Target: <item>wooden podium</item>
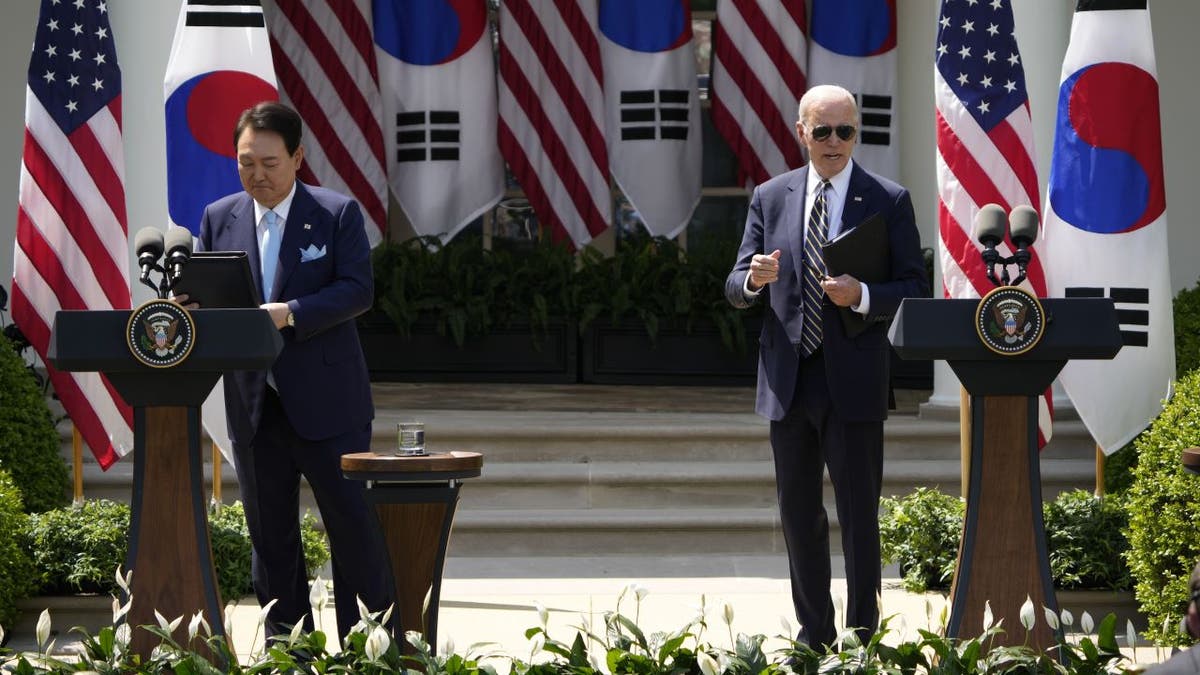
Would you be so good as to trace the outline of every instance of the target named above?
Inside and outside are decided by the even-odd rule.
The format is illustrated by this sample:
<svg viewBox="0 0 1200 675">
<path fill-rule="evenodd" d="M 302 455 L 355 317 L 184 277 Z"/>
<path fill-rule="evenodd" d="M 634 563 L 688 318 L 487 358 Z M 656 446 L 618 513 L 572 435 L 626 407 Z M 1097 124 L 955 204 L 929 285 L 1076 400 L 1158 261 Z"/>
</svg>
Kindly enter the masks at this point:
<svg viewBox="0 0 1200 675">
<path fill-rule="evenodd" d="M 997 644 L 1024 644 L 1025 634 L 1018 612 L 1028 597 L 1034 603 L 1036 623 L 1028 644 L 1043 650 L 1056 645 L 1055 635 L 1047 624 L 1042 607 L 1057 610 L 1048 559 L 1043 519 L 1037 430 L 1038 401 L 1069 359 L 1112 359 L 1122 346 L 1115 307 L 1109 299 L 1041 299 L 1046 318 L 1041 341 L 1021 355 L 997 354 L 984 345 L 975 325 L 978 300 L 904 299 L 888 336 L 902 359 L 946 359 L 971 397 L 971 447 L 966 518 L 952 591 L 948 636 L 968 638 L 982 633 L 985 603 L 989 602 L 996 622 L 1003 618 L 1005 634 L 998 637 Z"/>
<path fill-rule="evenodd" d="M 147 658 L 160 639 L 139 626 L 156 625 L 155 610 L 171 621 L 183 615 L 184 621 L 175 633 L 179 643 L 186 643 L 187 621 L 200 610 L 216 635 L 226 635 L 222 605 L 211 556 L 200 432 L 200 407 L 224 370 L 266 370 L 282 348 L 282 338 L 265 311 L 258 309 L 203 309 L 190 312 L 195 328 L 191 351 L 183 361 L 170 367 L 154 368 L 136 359 L 125 339 L 132 311 L 57 311 L 47 358 L 60 371 L 99 371 L 105 375 L 120 395 L 134 409 L 134 477 L 131 502 L 131 519 L 126 569 L 133 571 L 131 586 L 132 604 L 125 620 L 132 628 L 132 650 Z"/>
<path fill-rule="evenodd" d="M 347 479 L 366 481 L 365 498 L 373 506 L 385 540 L 396 589 L 396 610 L 398 614 L 400 630 L 415 630 L 421 632 L 432 650 L 436 652 L 439 602 L 444 561 L 462 480 L 480 476 L 483 458 L 480 453 L 455 451 L 418 456 L 380 455 L 369 452 L 352 453 L 342 456 L 342 470 Z M 402 634 L 394 637 L 407 653 L 412 652 Z M 429 599 L 427 611 L 421 611 L 427 594 Z"/>
</svg>

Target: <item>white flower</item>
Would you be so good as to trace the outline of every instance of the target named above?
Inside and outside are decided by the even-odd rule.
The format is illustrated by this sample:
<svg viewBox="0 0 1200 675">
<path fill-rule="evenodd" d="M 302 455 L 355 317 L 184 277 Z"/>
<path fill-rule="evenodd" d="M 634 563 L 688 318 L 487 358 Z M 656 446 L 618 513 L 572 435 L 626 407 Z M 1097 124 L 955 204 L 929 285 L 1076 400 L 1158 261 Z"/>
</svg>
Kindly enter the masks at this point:
<svg viewBox="0 0 1200 675">
<path fill-rule="evenodd" d="M 540 632 L 531 637 L 531 655 L 539 653 L 543 650 L 546 638 L 544 633 Z"/>
<path fill-rule="evenodd" d="M 1073 625 L 1074 618 L 1072 613 L 1067 609 L 1064 608 L 1060 614 L 1061 618 L 1061 622 L 1064 627 Z"/>
<path fill-rule="evenodd" d="M 1126 632 L 1127 643 L 1131 649 L 1136 647 L 1137 639 L 1137 633 L 1132 621 L 1127 619 Z"/>
<path fill-rule="evenodd" d="M 181 615 L 170 622 L 157 610 L 155 610 L 155 616 L 160 628 L 168 633 L 173 633 L 182 622 L 183 616 Z"/>
<path fill-rule="evenodd" d="M 287 643 L 289 648 L 290 648 L 296 643 L 299 638 L 304 626 L 303 620 L 301 620 L 296 622 L 289 634 Z"/>
<path fill-rule="evenodd" d="M 734 610 L 732 604 L 727 601 L 722 604 L 722 616 L 724 623 L 728 626 L 732 626 L 734 618 Z"/>
<path fill-rule="evenodd" d="M 199 610 L 195 614 L 189 622 L 188 635 L 189 642 L 195 639 L 199 633 L 199 629 L 202 625 L 205 629 L 207 635 L 212 632 L 203 617 L 203 610 Z"/>
<path fill-rule="evenodd" d="M 227 635 L 231 633 L 233 629 L 233 619 L 235 611 L 235 605 L 231 603 L 226 605 L 224 612 L 224 626 Z"/>
<path fill-rule="evenodd" d="M 116 628 L 115 633 L 115 640 L 118 645 L 128 645 L 131 640 L 131 635 L 132 629 L 128 623 L 123 623 Z"/>
<path fill-rule="evenodd" d="M 794 635 L 790 622 L 786 616 L 780 615 L 779 620 L 780 620 L 780 624 L 783 630 L 783 636 L 790 638 Z"/>
<path fill-rule="evenodd" d="M 1081 616 L 1080 621 L 1080 628 L 1084 633 L 1091 634 L 1094 627 L 1094 621 L 1090 614 L 1086 611 L 1084 611 Z"/>
<path fill-rule="evenodd" d="M 120 604 L 118 599 L 114 597 L 112 605 L 112 622 L 114 625 L 119 624 L 121 620 L 128 612 L 131 606 L 131 599 L 123 605 Z"/>
<path fill-rule="evenodd" d="M 534 605 L 539 618 L 540 623 L 543 629 L 548 628 L 549 612 L 545 606 L 539 602 L 535 601 Z"/>
<path fill-rule="evenodd" d="M 634 583 L 633 588 L 634 592 L 638 601 L 643 600 L 649 592 L 648 588 Z"/>
<path fill-rule="evenodd" d="M 370 612 L 360 596 L 356 596 L 356 601 L 359 612 L 360 619 L 370 619 Z"/>
<path fill-rule="evenodd" d="M 36 625 L 35 634 L 36 640 L 39 647 L 44 647 L 50 636 L 52 624 L 48 609 L 44 609 L 40 615 Z"/>
<path fill-rule="evenodd" d="M 5 632 L 2 625 L 1 627 L 0 625 L 0 644 L 4 644 Z"/>
<path fill-rule="evenodd" d="M 386 651 L 390 642 L 390 638 L 386 630 L 381 625 L 376 625 L 368 635 L 364 646 L 365 654 L 369 660 L 374 661 L 378 660 Z"/>
<path fill-rule="evenodd" d="M 1027 599 L 1022 605 L 1019 611 L 1019 616 L 1020 622 L 1027 631 L 1032 630 L 1036 620 L 1034 608 L 1031 598 L 1027 594 Z"/>
<path fill-rule="evenodd" d="M 130 593 L 130 587 L 133 570 L 129 570 L 126 575 L 122 576 L 119 564 L 115 571 L 115 580 L 117 584 L 124 592 L 127 597 Z"/>
<path fill-rule="evenodd" d="M 324 581 L 318 576 L 313 582 L 310 589 L 309 600 L 311 606 L 314 607 L 316 612 L 319 613 L 324 610 L 328 603 L 329 598 L 327 589 Z"/>
<path fill-rule="evenodd" d="M 986 632 L 992 628 L 994 617 L 990 604 L 990 600 L 985 602 L 985 605 L 983 617 L 983 632 Z"/>
<path fill-rule="evenodd" d="M 261 608 L 257 618 L 257 624 L 260 630 L 264 627 L 271 609 L 278 602 L 278 598 L 270 600 L 266 605 Z"/>
<path fill-rule="evenodd" d="M 1048 607 L 1043 607 L 1044 611 L 1044 615 L 1047 622 L 1052 631 L 1057 631 L 1059 628 L 1059 622 L 1058 615 L 1053 610 Z"/>
<path fill-rule="evenodd" d="M 454 641 L 452 637 L 447 637 L 443 644 L 441 654 L 446 655 L 450 655 L 454 654 L 455 650 L 455 645 Z"/>
<path fill-rule="evenodd" d="M 719 666 L 715 659 L 705 651 L 697 651 L 696 656 L 698 664 L 703 675 L 720 675 L 721 671 Z"/>
</svg>

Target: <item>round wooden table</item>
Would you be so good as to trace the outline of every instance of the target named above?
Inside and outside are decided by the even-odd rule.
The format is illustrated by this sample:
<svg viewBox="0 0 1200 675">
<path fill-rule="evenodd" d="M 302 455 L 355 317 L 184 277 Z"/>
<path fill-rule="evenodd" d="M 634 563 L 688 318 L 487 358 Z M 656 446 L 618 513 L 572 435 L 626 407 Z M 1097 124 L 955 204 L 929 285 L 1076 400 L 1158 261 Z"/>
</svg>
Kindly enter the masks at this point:
<svg viewBox="0 0 1200 675">
<path fill-rule="evenodd" d="M 345 478 L 365 481 L 365 498 L 374 508 L 386 545 L 395 583 L 397 627 L 395 638 L 407 653 L 413 650 L 404 640 L 403 631 L 416 630 L 423 634 L 431 649 L 436 651 L 439 600 L 444 561 L 462 480 L 480 476 L 483 459 L 481 453 L 453 451 L 419 456 L 384 455 L 367 452 L 346 454 L 342 457 L 341 464 Z M 423 614 L 422 609 L 427 593 L 429 598 L 427 609 Z"/>
</svg>

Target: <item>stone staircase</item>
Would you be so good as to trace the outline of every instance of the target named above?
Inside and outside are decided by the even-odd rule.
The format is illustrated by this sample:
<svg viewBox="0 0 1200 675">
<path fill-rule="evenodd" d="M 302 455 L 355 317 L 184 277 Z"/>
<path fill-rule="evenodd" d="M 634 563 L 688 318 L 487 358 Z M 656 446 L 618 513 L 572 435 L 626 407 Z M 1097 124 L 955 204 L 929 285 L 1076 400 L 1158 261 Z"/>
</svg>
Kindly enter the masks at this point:
<svg viewBox="0 0 1200 675">
<path fill-rule="evenodd" d="M 450 559 L 540 558 L 589 559 L 598 557 L 715 556 L 778 557 L 785 553 L 775 502 L 773 471 L 766 422 L 752 413 L 753 391 L 747 388 L 377 384 L 374 389 L 377 411 L 373 449 L 384 453 L 396 445 L 396 422 L 416 419 L 425 422 L 428 449 L 477 451 L 484 455 L 483 474 L 464 484 L 449 552 Z M 961 488 L 957 410 L 939 411 L 921 405 L 929 392 L 898 391 L 899 408 L 885 425 L 884 496 L 903 496 L 922 485 L 957 494 Z M 1053 441 L 1042 454 L 1043 493 L 1046 500 L 1066 489 L 1094 486 L 1094 448 L 1081 422 L 1059 416 Z M 124 460 L 105 473 L 86 457 L 83 488 L 87 498 L 129 499 L 133 462 Z M 222 480 L 225 502 L 238 497 L 233 467 L 224 466 Z M 824 491 L 837 551 L 837 526 L 830 487 Z M 306 487 L 303 502 L 316 511 Z"/>
</svg>

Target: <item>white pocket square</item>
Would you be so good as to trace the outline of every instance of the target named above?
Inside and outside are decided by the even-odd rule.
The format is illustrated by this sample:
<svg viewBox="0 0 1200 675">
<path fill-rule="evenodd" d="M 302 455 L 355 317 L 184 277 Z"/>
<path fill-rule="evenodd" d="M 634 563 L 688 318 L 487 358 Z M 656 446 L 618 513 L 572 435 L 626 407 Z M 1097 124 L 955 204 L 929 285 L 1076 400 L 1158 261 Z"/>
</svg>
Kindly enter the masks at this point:
<svg viewBox="0 0 1200 675">
<path fill-rule="evenodd" d="M 315 244 L 311 244 L 306 248 L 300 248 L 300 262 L 310 262 L 321 258 L 326 255 L 326 247 L 322 246 L 318 249 Z"/>
</svg>

